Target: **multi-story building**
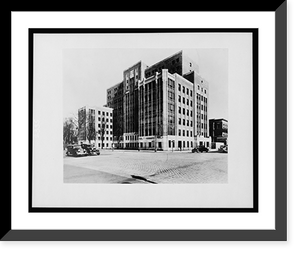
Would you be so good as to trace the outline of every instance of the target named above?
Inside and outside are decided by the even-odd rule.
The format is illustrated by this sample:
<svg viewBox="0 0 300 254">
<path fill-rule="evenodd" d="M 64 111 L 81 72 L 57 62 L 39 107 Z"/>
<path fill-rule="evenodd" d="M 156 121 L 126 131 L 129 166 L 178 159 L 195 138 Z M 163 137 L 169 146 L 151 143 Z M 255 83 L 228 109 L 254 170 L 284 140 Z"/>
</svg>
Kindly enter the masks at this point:
<svg viewBox="0 0 300 254">
<path fill-rule="evenodd" d="M 199 66 L 181 51 L 149 67 L 141 62 L 136 64 L 124 71 L 124 80 L 119 86 L 123 85 L 123 137 L 122 148 L 159 149 L 165 150 L 178 149 L 189 149 L 201 145 L 210 146 L 210 139 L 208 135 L 208 106 L 209 90 L 208 83 L 199 74 Z M 117 104 L 111 103 L 111 98 L 107 97 L 108 105 L 115 109 Z M 116 87 L 113 87 L 107 90 L 108 93 Z"/>
<path fill-rule="evenodd" d="M 121 143 L 123 139 L 123 121 L 124 115 L 123 117 L 124 112 L 123 110 L 124 106 L 123 104 L 124 100 L 123 93 L 124 95 L 123 86 L 123 82 L 121 82 L 107 90 L 107 107 L 113 108 L 113 138 L 114 146 L 117 147 L 121 147 Z"/>
<path fill-rule="evenodd" d="M 103 148 L 107 149 L 112 148 L 113 140 L 113 109 L 106 107 L 96 107 L 84 106 L 78 110 L 78 141 L 80 142 L 96 144 L 94 145 L 99 148 Z"/>
<path fill-rule="evenodd" d="M 209 122 L 209 134 L 211 137 L 213 143 L 220 142 L 227 144 L 228 134 L 228 121 L 225 119 L 210 119 Z"/>
</svg>

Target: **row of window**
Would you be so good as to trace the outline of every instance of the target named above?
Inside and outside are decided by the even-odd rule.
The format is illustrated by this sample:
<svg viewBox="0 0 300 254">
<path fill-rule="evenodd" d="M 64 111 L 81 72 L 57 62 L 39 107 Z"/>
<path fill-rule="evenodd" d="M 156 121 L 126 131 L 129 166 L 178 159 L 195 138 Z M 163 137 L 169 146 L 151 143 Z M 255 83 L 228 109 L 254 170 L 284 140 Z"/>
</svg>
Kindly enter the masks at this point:
<svg viewBox="0 0 300 254">
<path fill-rule="evenodd" d="M 186 126 L 184 125 L 188 126 L 193 127 L 193 122 L 185 119 L 184 120 L 183 118 L 181 122 L 181 118 L 178 118 L 178 123 L 180 126 L 182 122 L 182 125 Z"/>
<path fill-rule="evenodd" d="M 200 100 L 205 102 L 206 104 L 207 102 L 207 98 L 204 96 L 197 94 L 197 98 L 196 98 L 199 102 Z"/>
<path fill-rule="evenodd" d="M 102 123 L 103 122 L 105 122 L 105 118 L 102 118 Z M 98 121 L 101 121 L 101 118 L 99 117 L 98 116 Z M 107 117 L 106 122 L 109 122 L 109 119 Z M 112 118 L 110 118 L 110 122 L 112 122 Z"/>
<path fill-rule="evenodd" d="M 181 112 L 184 116 L 186 113 L 187 116 L 191 116 L 192 118 L 193 114 L 193 111 L 191 110 L 179 107 L 178 108 L 178 113 L 181 114 Z"/>
<path fill-rule="evenodd" d="M 200 105 L 202 106 L 198 105 L 197 104 L 197 109 L 200 110 L 208 111 L 207 110 L 207 106 L 206 106 L 202 104 Z"/>
<path fill-rule="evenodd" d="M 103 140 L 107 140 L 108 142 L 108 140 L 112 141 L 112 137 L 107 137 Z M 98 140 L 101 140 L 101 137 L 99 135 Z"/>
<path fill-rule="evenodd" d="M 178 136 L 180 136 L 183 135 L 181 136 L 193 137 L 193 132 L 188 130 L 184 130 L 178 129 Z"/>
<path fill-rule="evenodd" d="M 131 140 L 129 141 L 138 140 L 138 137 L 136 136 L 125 136 L 125 140 Z"/>
<path fill-rule="evenodd" d="M 106 112 L 106 116 L 111 116 L 112 118 L 112 113 Z M 105 112 L 103 111 L 102 110 L 102 115 L 105 116 Z M 101 111 L 98 111 L 98 115 L 101 115 Z"/>
<path fill-rule="evenodd" d="M 102 124 L 102 127 L 105 128 L 106 126 L 106 129 L 110 129 L 108 128 L 112 129 L 114 127 L 111 125 L 106 125 L 105 127 L 105 124 Z M 98 124 L 98 128 L 101 128 L 101 124 Z"/>
<path fill-rule="evenodd" d="M 110 135 L 108 134 L 112 135 L 114 133 L 111 131 L 106 131 L 106 135 Z M 101 136 L 100 134 L 100 130 L 98 134 Z M 105 133 L 104 132 L 104 134 L 105 134 Z"/>
<path fill-rule="evenodd" d="M 182 92 L 181 91 L 183 92 L 181 93 L 186 93 L 186 94 L 191 96 L 192 98 L 193 94 L 193 91 L 188 88 L 187 88 L 184 86 L 183 85 L 181 90 L 181 84 L 178 84 L 178 91 Z"/>
<path fill-rule="evenodd" d="M 109 147 L 109 143 L 103 143 L 103 147 Z M 100 148 L 101 147 L 101 143 L 98 143 L 98 147 Z"/>
<path fill-rule="evenodd" d="M 181 102 L 182 101 L 182 103 L 188 105 L 190 104 L 191 108 L 192 106 L 192 99 L 190 100 L 184 97 L 182 97 L 182 100 L 181 99 L 181 95 L 178 95 L 178 102 Z"/>
</svg>

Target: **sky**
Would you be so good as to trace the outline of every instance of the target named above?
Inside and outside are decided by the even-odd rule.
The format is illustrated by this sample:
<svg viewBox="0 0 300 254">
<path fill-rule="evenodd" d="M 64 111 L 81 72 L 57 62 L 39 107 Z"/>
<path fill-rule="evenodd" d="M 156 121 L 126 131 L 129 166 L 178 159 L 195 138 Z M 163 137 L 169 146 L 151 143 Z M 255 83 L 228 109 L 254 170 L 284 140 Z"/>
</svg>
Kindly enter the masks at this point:
<svg viewBox="0 0 300 254">
<path fill-rule="evenodd" d="M 150 66 L 169 56 L 181 50 L 185 53 L 199 65 L 199 73 L 209 84 L 209 119 L 214 118 L 223 118 L 228 119 L 228 49 L 224 48 L 202 48 L 195 49 L 169 48 L 77 48 L 63 49 L 63 113 L 65 117 L 76 115 L 78 108 L 88 105 L 93 106 L 102 106 L 106 104 L 106 89 L 122 81 L 123 79 L 123 71 L 138 62 L 141 61 Z"/>
</svg>

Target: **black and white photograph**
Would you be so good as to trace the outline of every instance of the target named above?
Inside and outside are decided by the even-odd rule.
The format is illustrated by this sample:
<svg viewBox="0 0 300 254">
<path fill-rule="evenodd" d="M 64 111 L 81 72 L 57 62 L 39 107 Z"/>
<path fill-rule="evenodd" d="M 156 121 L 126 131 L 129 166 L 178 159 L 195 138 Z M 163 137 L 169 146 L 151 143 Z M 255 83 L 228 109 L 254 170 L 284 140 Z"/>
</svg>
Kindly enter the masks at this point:
<svg viewBox="0 0 300 254">
<path fill-rule="evenodd" d="M 35 31 L 33 38 L 33 105 L 34 137 L 33 197 L 33 207 L 83 207 L 186 208 L 190 207 L 218 209 L 222 208 L 257 209 L 255 194 L 255 173 L 257 169 L 253 154 L 255 135 L 256 82 L 253 68 L 257 52 L 253 50 L 256 43 L 253 30 L 183 31 L 149 30 L 80 30 L 75 33 L 71 30 Z M 46 194 L 51 188 L 51 196 Z"/>
<path fill-rule="evenodd" d="M 94 183 L 139 184 L 216 183 L 227 184 L 228 178 L 228 48 L 208 49 L 118 49 L 67 49 L 63 51 L 63 97 L 64 109 L 63 132 L 64 164 L 64 183 Z"/>
</svg>

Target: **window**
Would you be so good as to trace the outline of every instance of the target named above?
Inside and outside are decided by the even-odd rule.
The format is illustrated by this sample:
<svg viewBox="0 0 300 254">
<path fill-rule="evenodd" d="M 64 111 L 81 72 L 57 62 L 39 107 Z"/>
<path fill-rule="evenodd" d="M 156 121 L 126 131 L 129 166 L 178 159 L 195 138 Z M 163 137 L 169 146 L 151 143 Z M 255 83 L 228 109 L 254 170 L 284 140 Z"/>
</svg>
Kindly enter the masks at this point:
<svg viewBox="0 0 300 254">
<path fill-rule="evenodd" d="M 185 108 L 183 108 L 183 113 L 185 116 Z"/>
<path fill-rule="evenodd" d="M 183 124 L 185 127 L 185 119 L 183 119 Z"/>
<path fill-rule="evenodd" d="M 189 137 L 189 131 L 187 131 L 186 135 L 187 133 L 187 137 Z"/>
<path fill-rule="evenodd" d="M 188 98 L 186 104 L 189 105 L 189 101 Z"/>
<path fill-rule="evenodd" d="M 110 113 L 111 118 L 112 117 L 112 113 Z"/>
<path fill-rule="evenodd" d="M 190 135 L 192 138 L 193 134 L 192 136 L 192 131 L 190 131 Z M 192 142 L 191 141 L 191 143 L 192 143 Z M 191 146 L 192 148 L 192 145 Z"/>
<path fill-rule="evenodd" d="M 98 115 L 102 114 L 101 113 L 101 111 L 98 111 Z"/>
<path fill-rule="evenodd" d="M 189 110 L 187 108 L 187 116 L 189 116 Z"/>
<path fill-rule="evenodd" d="M 181 124 L 181 118 L 179 118 L 179 122 L 178 122 L 180 126 Z"/>
<path fill-rule="evenodd" d="M 192 117 L 193 116 L 192 113 L 192 109 L 190 112 L 190 116 Z"/>
<path fill-rule="evenodd" d="M 183 89 L 182 90 L 184 94 L 185 92 L 185 87 L 183 85 Z"/>
<path fill-rule="evenodd" d="M 178 84 L 178 91 L 181 91 L 181 86 L 182 85 Z"/>
<path fill-rule="evenodd" d="M 105 116 L 105 112 L 102 112 L 102 115 Z"/>
<path fill-rule="evenodd" d="M 192 106 L 192 100 L 190 100 L 190 106 Z"/>
<path fill-rule="evenodd" d="M 186 92 L 187 96 L 189 93 L 189 89 L 187 87 Z"/>
<path fill-rule="evenodd" d="M 190 126 L 193 127 L 193 123 L 194 122 L 190 121 Z"/>
<path fill-rule="evenodd" d="M 185 136 L 185 130 L 183 130 L 183 136 Z"/>
<path fill-rule="evenodd" d="M 189 126 L 189 120 L 187 120 L 187 126 Z"/>
<path fill-rule="evenodd" d="M 181 102 L 181 96 L 179 94 L 178 98 L 178 102 Z"/>
<path fill-rule="evenodd" d="M 181 136 L 181 130 L 179 128 L 178 132 L 178 136 Z"/>
<path fill-rule="evenodd" d="M 178 113 L 181 113 L 181 107 L 178 108 Z"/>
<path fill-rule="evenodd" d="M 190 91 L 190 95 L 192 98 L 193 93 L 191 89 Z"/>
<path fill-rule="evenodd" d="M 183 104 L 185 104 L 185 98 L 183 96 Z"/>
</svg>

